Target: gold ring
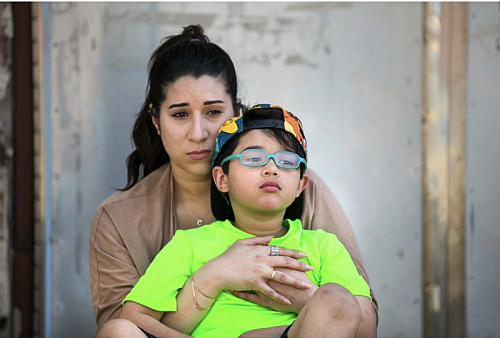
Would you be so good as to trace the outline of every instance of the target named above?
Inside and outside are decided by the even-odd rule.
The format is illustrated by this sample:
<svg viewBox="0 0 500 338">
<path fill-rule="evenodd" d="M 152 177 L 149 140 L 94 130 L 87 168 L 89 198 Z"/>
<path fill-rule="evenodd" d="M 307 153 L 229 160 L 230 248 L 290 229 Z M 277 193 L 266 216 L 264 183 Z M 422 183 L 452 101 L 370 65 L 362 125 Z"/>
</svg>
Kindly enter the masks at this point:
<svg viewBox="0 0 500 338">
<path fill-rule="evenodd" d="M 270 280 L 273 280 L 276 272 L 276 270 L 273 270 Z"/>
</svg>

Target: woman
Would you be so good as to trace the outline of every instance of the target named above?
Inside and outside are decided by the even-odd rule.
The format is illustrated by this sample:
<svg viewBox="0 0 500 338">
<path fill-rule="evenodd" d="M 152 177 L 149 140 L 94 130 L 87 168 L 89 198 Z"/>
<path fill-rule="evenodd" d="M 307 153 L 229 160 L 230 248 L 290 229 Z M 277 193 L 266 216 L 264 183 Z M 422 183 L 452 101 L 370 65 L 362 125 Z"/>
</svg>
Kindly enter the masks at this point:
<svg viewBox="0 0 500 338">
<path fill-rule="evenodd" d="M 95 315 L 101 336 L 111 336 L 131 324 L 122 320 L 108 321 L 119 316 L 122 301 L 159 251 L 172 237 L 176 229 L 187 229 L 215 221 L 210 209 L 211 158 L 218 129 L 226 119 L 239 114 L 240 103 L 237 97 L 237 79 L 232 61 L 222 49 L 208 40 L 200 26 L 188 26 L 182 34 L 168 38 L 154 52 L 149 63 L 148 90 L 145 101 L 135 123 L 132 136 L 136 147 L 127 160 L 128 182 L 126 187 L 103 202 L 96 212 L 91 226 L 89 256 L 90 282 Z M 206 285 L 217 279 L 224 282 L 225 290 L 245 289 L 259 292 L 234 292 L 239 297 L 279 311 L 299 311 L 316 289 L 300 289 L 301 281 L 308 281 L 293 252 L 289 256 L 270 256 L 269 238 L 253 238 L 235 243 L 224 254 L 205 264 L 198 272 L 197 285 Z M 337 235 L 350 253 L 361 275 L 369 282 L 353 232 L 339 204 L 328 188 L 313 171 L 308 171 L 311 182 L 304 192 L 304 201 L 301 219 L 305 228 L 320 228 Z M 366 300 L 361 304 L 362 316 L 358 337 L 376 337 L 376 300 L 372 303 Z M 279 272 L 272 282 L 262 271 L 269 271 L 270 266 Z M 268 337 L 279 337 L 281 333 L 270 330 L 263 333 Z M 177 315 L 182 315 L 182 308 L 190 305 L 179 300 Z M 168 336 L 184 336 L 172 330 Z M 285 298 L 290 299 L 293 305 L 284 304 Z"/>
</svg>

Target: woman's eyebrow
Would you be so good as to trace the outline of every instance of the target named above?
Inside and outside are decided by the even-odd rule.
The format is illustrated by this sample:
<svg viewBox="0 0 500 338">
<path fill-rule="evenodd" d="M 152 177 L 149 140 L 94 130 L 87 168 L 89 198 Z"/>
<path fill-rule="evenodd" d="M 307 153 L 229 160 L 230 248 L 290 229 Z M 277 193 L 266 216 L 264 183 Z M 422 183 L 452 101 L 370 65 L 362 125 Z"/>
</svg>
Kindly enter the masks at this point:
<svg viewBox="0 0 500 338">
<path fill-rule="evenodd" d="M 168 109 L 174 108 L 183 107 L 189 106 L 189 103 L 176 103 L 169 106 Z M 202 104 L 206 105 L 219 104 L 217 103 L 224 104 L 224 101 L 220 100 L 213 100 L 209 101 L 206 101 Z"/>
<path fill-rule="evenodd" d="M 210 101 L 205 101 L 204 104 L 205 105 L 217 104 L 218 103 L 224 104 L 224 101 L 220 100 L 212 100 Z"/>
<path fill-rule="evenodd" d="M 182 107 L 190 106 L 189 105 L 188 103 L 175 103 L 177 104 L 173 104 L 168 107 L 168 109 Z"/>
</svg>

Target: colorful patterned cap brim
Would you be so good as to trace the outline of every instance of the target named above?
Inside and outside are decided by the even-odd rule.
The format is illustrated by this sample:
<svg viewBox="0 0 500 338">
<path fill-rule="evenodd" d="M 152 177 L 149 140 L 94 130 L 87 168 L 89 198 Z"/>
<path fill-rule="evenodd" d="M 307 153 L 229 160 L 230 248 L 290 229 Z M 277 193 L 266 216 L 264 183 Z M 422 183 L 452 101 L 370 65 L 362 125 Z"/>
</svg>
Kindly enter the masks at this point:
<svg viewBox="0 0 500 338">
<path fill-rule="evenodd" d="M 234 136 L 248 130 L 257 129 L 277 129 L 284 130 L 292 134 L 296 139 L 304 151 L 307 162 L 307 143 L 301 122 L 296 116 L 279 106 L 267 104 L 260 104 L 254 106 L 249 109 L 242 115 L 228 120 L 221 126 L 216 139 L 214 153 L 212 159 L 212 169 L 218 155 L 226 143 Z M 219 220 L 227 220 L 235 221 L 233 210 L 226 196 L 217 189 L 212 179 L 211 188 L 211 206 L 214 217 Z M 282 119 L 266 119 L 249 121 L 244 125 L 243 115 L 255 109 L 278 109 L 282 111 Z M 303 193 L 287 208 L 284 219 L 297 219 L 301 217 L 303 208 Z"/>
<path fill-rule="evenodd" d="M 286 131 L 294 136 L 304 151 L 305 155 L 305 159 L 307 162 L 307 142 L 301 121 L 293 114 L 280 106 L 267 104 L 259 104 L 253 106 L 247 110 L 246 114 L 255 109 L 277 109 L 281 110 L 283 119 L 265 119 L 252 121 L 248 121 L 244 126 L 243 121 L 243 114 L 237 117 L 228 120 L 220 127 L 215 143 L 215 147 L 212 159 L 212 169 L 214 166 L 215 161 L 223 146 L 234 136 L 248 130 L 257 129 L 280 129 Z"/>
</svg>

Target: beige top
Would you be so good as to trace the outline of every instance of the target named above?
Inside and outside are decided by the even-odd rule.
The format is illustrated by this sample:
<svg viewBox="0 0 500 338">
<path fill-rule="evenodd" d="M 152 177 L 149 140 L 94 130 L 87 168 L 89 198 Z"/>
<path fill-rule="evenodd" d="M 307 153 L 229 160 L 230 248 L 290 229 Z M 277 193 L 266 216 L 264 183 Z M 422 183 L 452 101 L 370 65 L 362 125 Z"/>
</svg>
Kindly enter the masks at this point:
<svg viewBox="0 0 500 338">
<path fill-rule="evenodd" d="M 165 244 L 171 239 L 177 228 L 177 221 L 173 206 L 173 179 L 170 164 L 165 164 L 143 179 L 129 190 L 117 192 L 105 200 L 98 208 L 92 220 L 89 243 L 89 262 L 91 295 L 97 324 L 99 328 L 108 320 L 118 317 L 122 307 L 121 302 L 144 273 L 152 260 Z M 351 227 L 338 201 L 323 181 L 312 170 L 308 169 L 310 181 L 304 192 L 304 209 L 301 220 L 305 229 L 322 229 L 336 235 L 349 252 L 359 272 L 370 285 L 369 280 L 365 270 L 360 251 Z M 378 313 L 377 302 L 371 290 L 374 309 Z"/>
</svg>

